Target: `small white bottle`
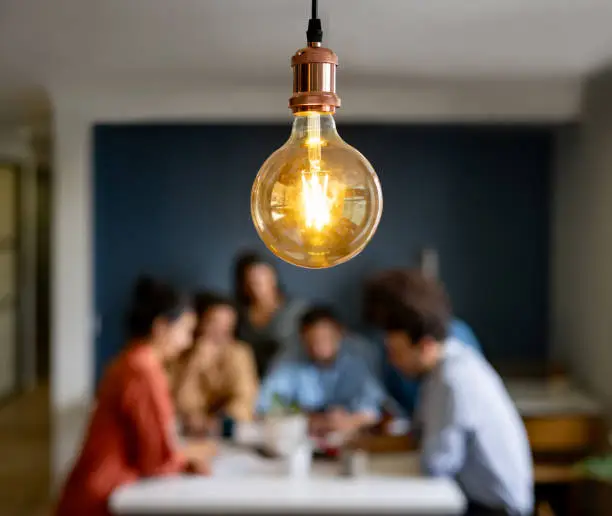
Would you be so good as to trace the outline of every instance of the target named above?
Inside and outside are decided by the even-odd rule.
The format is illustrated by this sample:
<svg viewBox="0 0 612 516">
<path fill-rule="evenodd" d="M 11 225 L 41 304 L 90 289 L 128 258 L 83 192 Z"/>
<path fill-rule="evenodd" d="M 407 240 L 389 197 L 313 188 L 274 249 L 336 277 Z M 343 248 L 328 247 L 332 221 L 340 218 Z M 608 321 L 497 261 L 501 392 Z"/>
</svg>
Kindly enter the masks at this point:
<svg viewBox="0 0 612 516">
<path fill-rule="evenodd" d="M 312 464 L 313 447 L 311 441 L 307 439 L 303 441 L 290 452 L 286 458 L 287 464 L 287 472 L 290 477 L 297 478 L 303 478 L 309 476 Z"/>
</svg>

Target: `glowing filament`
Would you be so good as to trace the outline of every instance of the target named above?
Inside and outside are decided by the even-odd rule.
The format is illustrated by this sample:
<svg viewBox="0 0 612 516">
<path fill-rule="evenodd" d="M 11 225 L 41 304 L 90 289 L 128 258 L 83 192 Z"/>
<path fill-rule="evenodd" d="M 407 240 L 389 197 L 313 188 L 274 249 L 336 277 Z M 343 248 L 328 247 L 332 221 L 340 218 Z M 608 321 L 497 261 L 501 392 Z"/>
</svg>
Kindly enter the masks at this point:
<svg viewBox="0 0 612 516">
<path fill-rule="evenodd" d="M 307 228 L 320 231 L 330 224 L 331 217 L 331 204 L 327 193 L 328 187 L 328 175 L 308 174 L 302 173 L 302 194 L 304 213 L 304 220 Z"/>
<path fill-rule="evenodd" d="M 321 137 L 320 115 L 316 112 L 308 115 L 306 146 L 308 151 L 308 171 L 302 171 L 302 196 L 304 215 L 304 220 L 306 228 L 320 231 L 330 224 L 332 203 L 328 193 L 329 179 L 328 173 L 321 173 L 321 148 L 324 143 Z"/>
</svg>

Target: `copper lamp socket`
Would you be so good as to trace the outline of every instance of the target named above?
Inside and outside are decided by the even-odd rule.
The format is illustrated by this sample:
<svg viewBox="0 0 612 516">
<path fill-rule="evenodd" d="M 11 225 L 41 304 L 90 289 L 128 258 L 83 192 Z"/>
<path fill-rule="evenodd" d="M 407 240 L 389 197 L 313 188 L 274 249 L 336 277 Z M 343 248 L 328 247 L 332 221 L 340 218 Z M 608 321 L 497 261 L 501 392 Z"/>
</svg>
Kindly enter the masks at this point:
<svg viewBox="0 0 612 516">
<path fill-rule="evenodd" d="M 293 113 L 312 111 L 329 113 L 333 114 L 341 104 L 340 99 L 336 93 L 336 70 L 338 63 L 337 55 L 330 49 L 321 47 L 319 43 L 309 43 L 308 47 L 299 50 L 291 59 L 291 65 L 293 69 L 293 94 L 289 101 L 289 106 Z"/>
</svg>

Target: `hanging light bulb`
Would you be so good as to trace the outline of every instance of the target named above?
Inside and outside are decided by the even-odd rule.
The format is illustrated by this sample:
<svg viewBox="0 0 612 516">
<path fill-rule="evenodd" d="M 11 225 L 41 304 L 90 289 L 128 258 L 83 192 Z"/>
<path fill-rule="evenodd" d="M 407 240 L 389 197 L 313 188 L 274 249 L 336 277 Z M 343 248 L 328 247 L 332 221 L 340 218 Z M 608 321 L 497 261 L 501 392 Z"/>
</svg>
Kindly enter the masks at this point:
<svg viewBox="0 0 612 516">
<path fill-rule="evenodd" d="M 321 46 L 322 36 L 321 23 L 317 16 L 317 1 L 312 0 L 312 13 L 307 32 L 308 46 L 295 54 L 292 59 L 293 77 L 293 94 L 288 104 L 294 114 L 293 128 L 289 140 L 266 160 L 259 171 L 252 188 L 251 207 L 253 221 L 260 238 L 275 255 L 292 264 L 308 268 L 327 268 L 347 261 L 361 252 L 375 233 L 381 217 L 383 204 L 379 179 L 369 162 L 362 154 L 342 140 L 337 132 L 333 115 L 341 102 L 335 91 L 335 74 L 338 61 L 335 52 Z"/>
</svg>

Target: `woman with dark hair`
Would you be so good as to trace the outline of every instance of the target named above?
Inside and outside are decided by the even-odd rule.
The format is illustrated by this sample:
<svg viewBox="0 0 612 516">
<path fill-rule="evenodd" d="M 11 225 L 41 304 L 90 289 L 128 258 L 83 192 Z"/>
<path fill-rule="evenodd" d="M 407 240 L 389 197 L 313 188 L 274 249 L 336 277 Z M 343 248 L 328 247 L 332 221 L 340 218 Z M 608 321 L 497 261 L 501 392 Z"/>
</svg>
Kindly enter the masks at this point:
<svg viewBox="0 0 612 516">
<path fill-rule="evenodd" d="M 280 288 L 277 272 L 273 265 L 254 252 L 247 252 L 238 257 L 235 267 L 235 295 L 238 306 L 239 319 L 237 329 L 237 337 L 252 346 L 256 361 L 259 376 L 264 377 L 271 363 L 279 353 L 299 347 L 299 321 L 307 306 L 303 301 L 290 298 Z"/>
<path fill-rule="evenodd" d="M 176 358 L 191 343 L 195 322 L 195 317 L 189 303 L 172 288 L 148 278 L 140 278 L 135 288 L 127 321 L 128 345 L 106 370 L 100 385 L 96 403 L 82 449 L 62 492 L 55 516 L 109 516 L 108 499 L 117 487 L 141 478 L 189 472 L 208 475 L 208 447 L 201 443 L 188 445 L 180 449 L 176 437 L 176 428 L 170 391 L 164 367 L 167 362 Z"/>
<path fill-rule="evenodd" d="M 200 293 L 195 296 L 195 309 L 198 321 L 194 343 L 178 363 L 174 375 L 177 410 L 187 432 L 196 434 L 216 427 L 221 422 L 249 421 L 253 418 L 259 387 L 254 357 L 250 347 L 235 339 L 236 319 L 236 310 L 230 300 L 213 293 Z"/>
</svg>

